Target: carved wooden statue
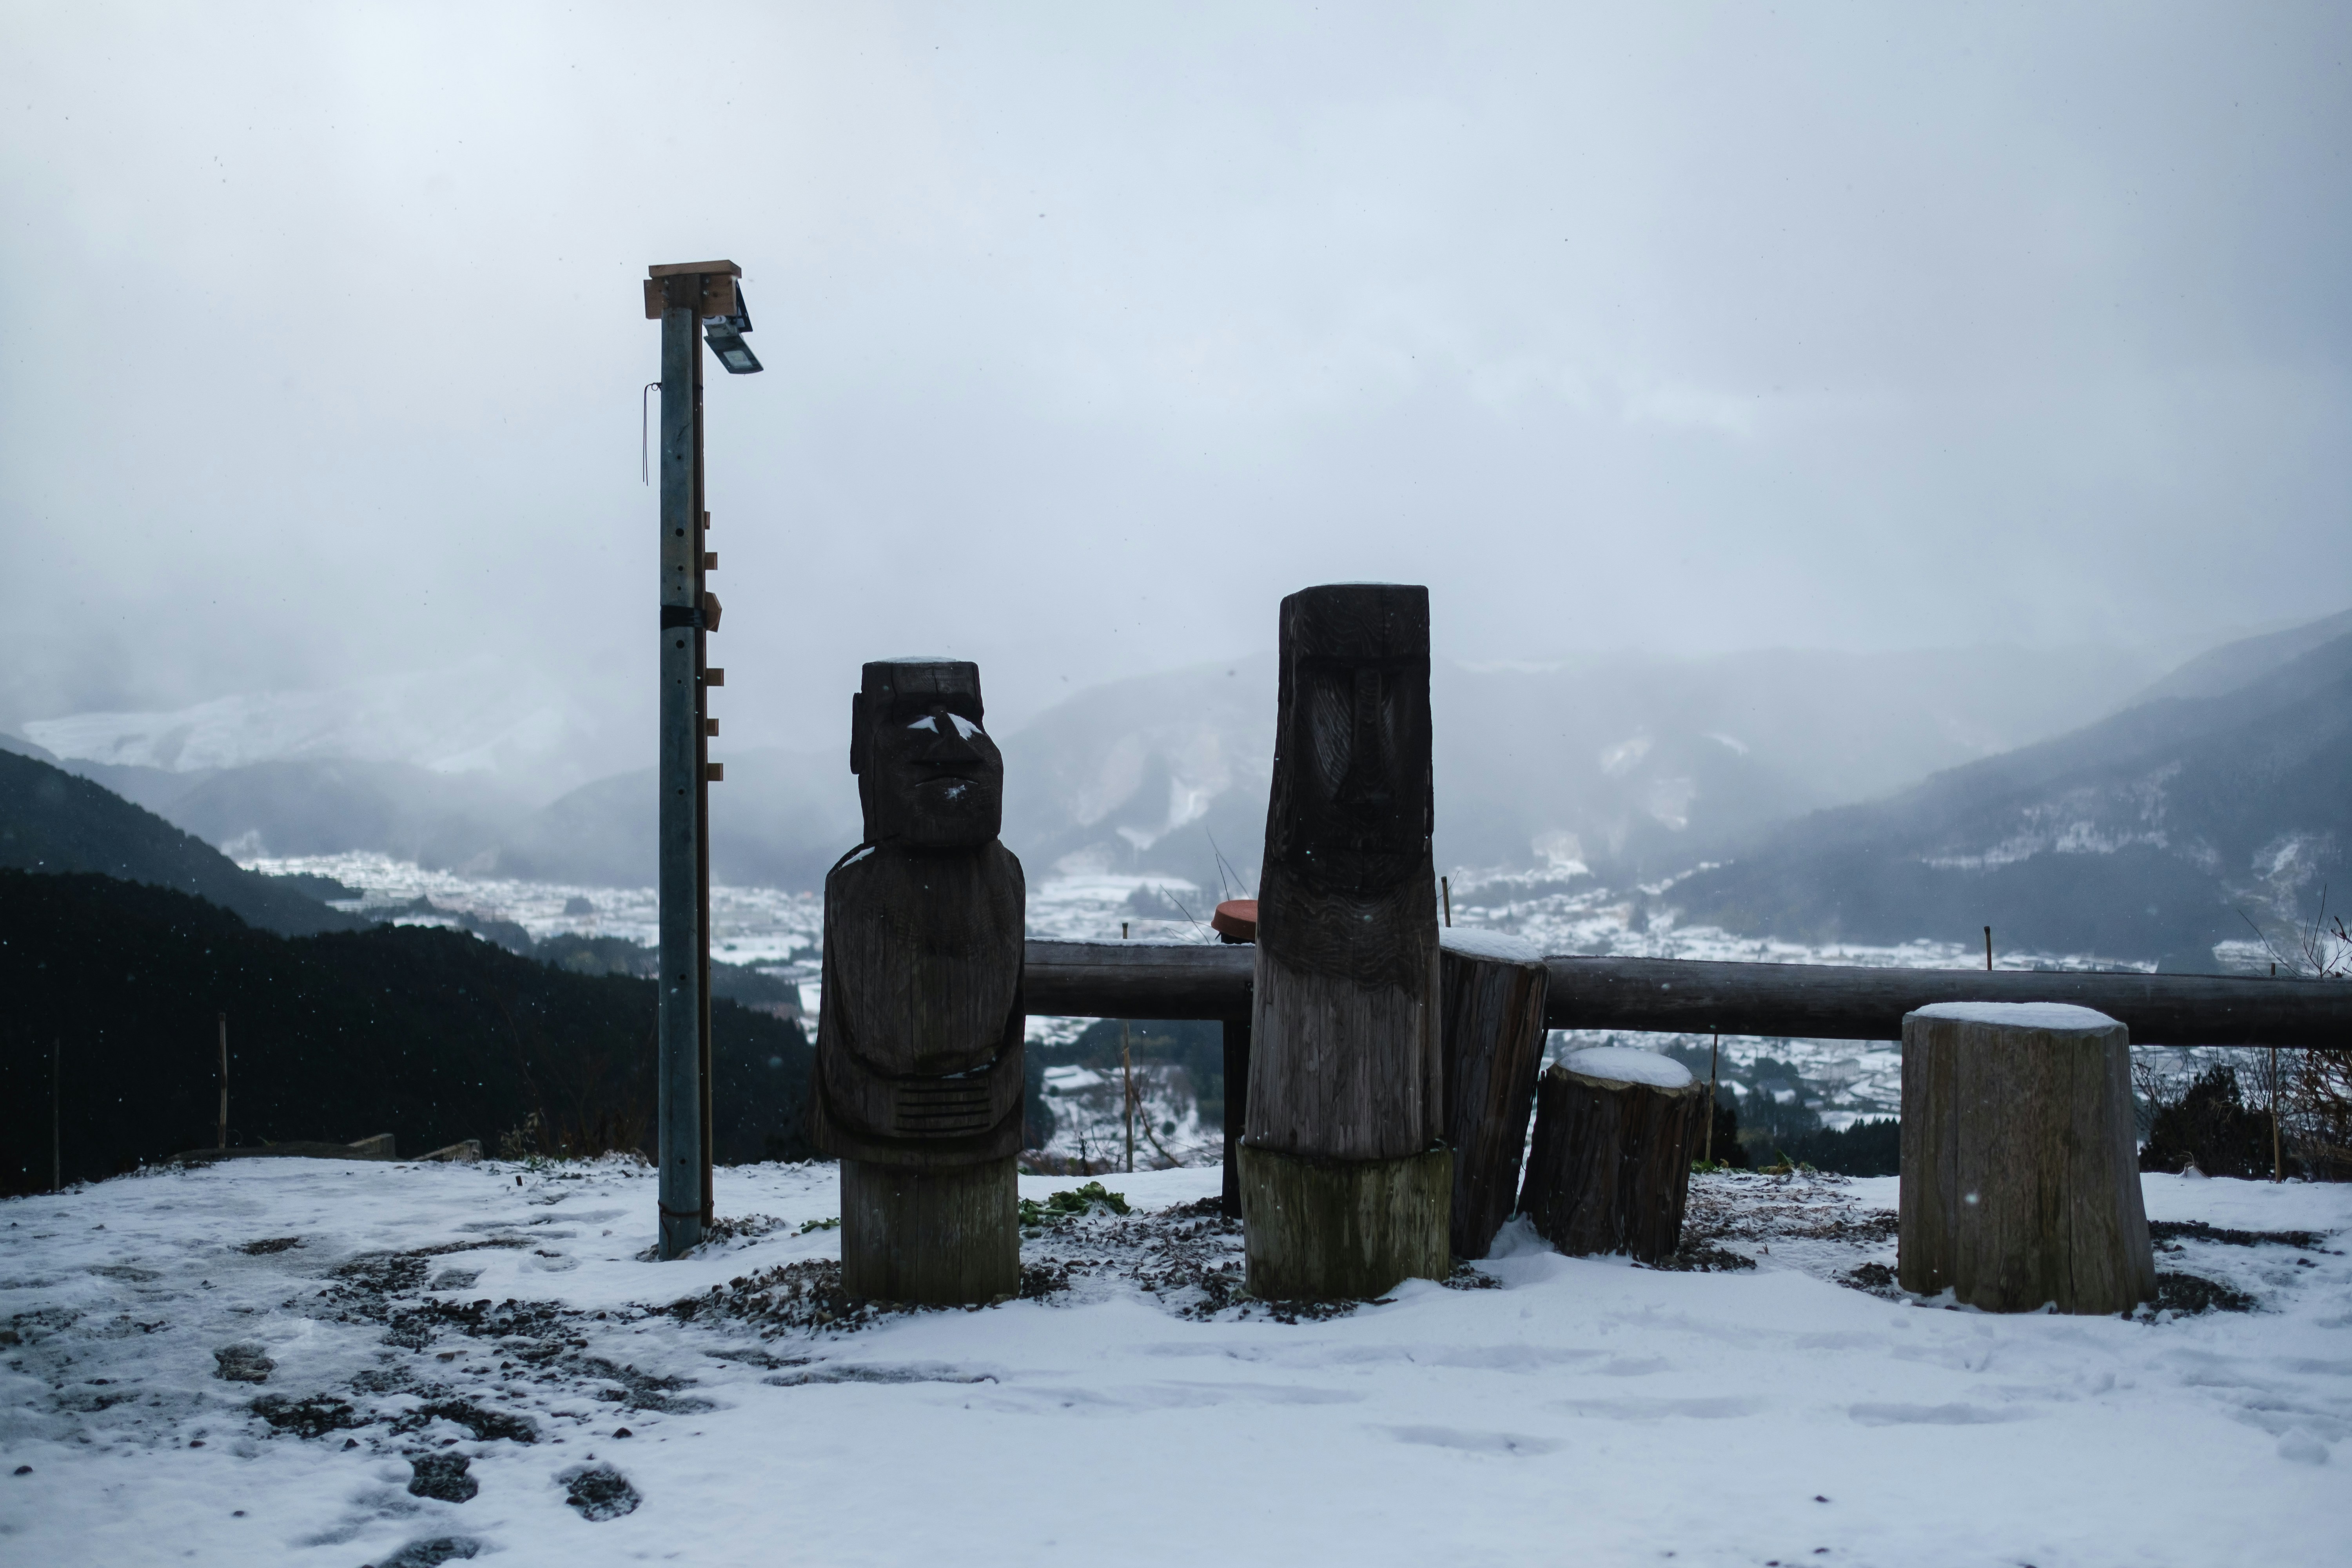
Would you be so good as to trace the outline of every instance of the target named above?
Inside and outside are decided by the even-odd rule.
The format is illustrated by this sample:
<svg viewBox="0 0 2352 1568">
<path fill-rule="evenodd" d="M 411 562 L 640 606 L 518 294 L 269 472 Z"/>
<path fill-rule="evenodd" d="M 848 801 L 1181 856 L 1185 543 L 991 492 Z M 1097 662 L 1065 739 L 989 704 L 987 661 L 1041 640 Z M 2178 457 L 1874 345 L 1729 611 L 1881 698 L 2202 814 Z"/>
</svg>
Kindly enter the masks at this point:
<svg viewBox="0 0 2352 1568">
<path fill-rule="evenodd" d="M 1251 1071 L 1241 1183 L 1250 1290 L 1271 1299 L 1375 1297 L 1411 1275 L 1443 1279 L 1449 1270 L 1450 1152 L 1445 1149 L 1439 1026 L 1439 939 L 1433 861 L 1428 593 L 1420 586 L 1349 584 L 1307 588 L 1281 604 L 1278 727 L 1258 914 Z"/>
<path fill-rule="evenodd" d="M 966 661 L 908 659 L 866 664 L 853 706 L 852 770 L 858 775 L 866 837 L 826 878 L 822 993 L 810 1116 L 815 1146 L 841 1161 L 844 1288 L 862 1299 L 939 1304 L 984 1302 L 1017 1290 L 1019 1273 L 1015 1158 L 1022 1142 L 1024 1011 L 1020 996 L 1026 890 L 1019 860 L 1000 843 L 1003 758 L 984 729 L 977 666 Z"/>
</svg>

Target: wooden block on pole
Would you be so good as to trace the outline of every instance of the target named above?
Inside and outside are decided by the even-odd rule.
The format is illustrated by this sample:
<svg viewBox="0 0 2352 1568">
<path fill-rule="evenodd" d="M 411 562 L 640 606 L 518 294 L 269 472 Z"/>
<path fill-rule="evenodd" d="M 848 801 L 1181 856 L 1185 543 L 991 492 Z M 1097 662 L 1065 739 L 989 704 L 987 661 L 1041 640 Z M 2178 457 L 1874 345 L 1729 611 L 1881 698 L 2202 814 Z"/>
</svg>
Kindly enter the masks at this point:
<svg viewBox="0 0 2352 1568">
<path fill-rule="evenodd" d="M 1444 1096 L 1454 1162 L 1449 1243 L 1454 1258 L 1486 1258 L 1495 1236 L 1514 1208 L 1543 1049 L 1549 975 L 1539 947 L 1522 939 L 1457 927 L 1443 931 L 1440 968 Z"/>
<path fill-rule="evenodd" d="M 1706 1091 L 1681 1064 L 1667 1057 L 1625 1047 L 1601 1047 L 1571 1053 L 1543 1073 L 1537 1095 L 1536 1125 L 1518 1206 L 1540 1235 L 1568 1255 L 1621 1253 L 1654 1264 L 1678 1247 L 1695 1145 L 1706 1121 Z"/>
<path fill-rule="evenodd" d="M 2155 1264 L 2137 1167 L 2126 1026 L 2093 1009 L 2061 1004 L 1947 1003 L 1923 1007 L 1904 1017 L 1898 1283 L 1922 1296 L 1951 1291 L 1958 1302 L 1990 1311 L 2032 1311 L 2053 1303 L 2061 1313 L 2126 1312 L 2156 1296 Z"/>
<path fill-rule="evenodd" d="M 1250 1289 L 1270 1299 L 1377 1296 L 1410 1274 L 1444 1275 L 1450 1186 L 1438 1030 L 1438 927 L 1430 840 L 1432 817 L 1428 596 L 1425 587 L 1346 584 L 1307 589 L 1282 601 L 1276 752 L 1257 921 L 1247 1122 L 1239 1171 Z"/>
</svg>

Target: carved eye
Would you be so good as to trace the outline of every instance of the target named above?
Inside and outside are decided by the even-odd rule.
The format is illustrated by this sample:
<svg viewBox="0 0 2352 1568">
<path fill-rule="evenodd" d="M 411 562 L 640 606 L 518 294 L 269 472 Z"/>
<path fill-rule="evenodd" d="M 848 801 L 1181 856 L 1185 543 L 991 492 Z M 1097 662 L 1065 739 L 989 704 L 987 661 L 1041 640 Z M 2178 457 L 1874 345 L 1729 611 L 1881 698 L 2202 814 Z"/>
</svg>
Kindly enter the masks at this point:
<svg viewBox="0 0 2352 1568">
<path fill-rule="evenodd" d="M 1310 669 L 1301 672 L 1307 736 L 1317 778 L 1327 799 L 1337 795 L 1353 762 L 1355 727 L 1353 683 L 1349 672 Z"/>
</svg>

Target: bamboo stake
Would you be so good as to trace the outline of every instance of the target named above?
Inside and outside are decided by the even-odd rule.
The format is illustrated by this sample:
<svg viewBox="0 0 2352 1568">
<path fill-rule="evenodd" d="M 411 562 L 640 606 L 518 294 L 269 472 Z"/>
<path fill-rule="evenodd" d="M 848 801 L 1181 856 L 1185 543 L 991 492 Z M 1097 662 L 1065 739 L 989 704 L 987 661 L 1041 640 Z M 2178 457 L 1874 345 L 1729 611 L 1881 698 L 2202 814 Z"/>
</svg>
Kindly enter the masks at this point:
<svg viewBox="0 0 2352 1568">
<path fill-rule="evenodd" d="M 61 1097 L 61 1038 L 53 1036 L 52 1108 L 52 1138 L 53 1158 L 52 1192 L 62 1191 L 61 1164 L 61 1143 L 59 1129 L 59 1104 Z"/>
<path fill-rule="evenodd" d="M 1134 1141 L 1135 1102 L 1130 1047 L 1128 1021 L 1121 1020 L 1123 1095 L 1125 1123 L 1126 1171 L 1131 1173 L 1134 1169 Z"/>
<path fill-rule="evenodd" d="M 2280 1100 L 2283 1085 L 2279 1075 L 2278 1050 L 2274 1045 L 2270 1049 L 2269 1088 L 2273 1151 L 2273 1182 L 2283 1182 L 2283 1154 L 2280 1121 Z"/>
<path fill-rule="evenodd" d="M 1719 1032 L 1713 1037 L 1710 1054 L 1710 1074 L 1708 1096 L 1707 1121 L 1705 1138 L 1705 1163 L 1713 1166 L 1712 1139 L 1716 1117 L 1717 1073 L 1719 1052 Z"/>
<path fill-rule="evenodd" d="M 225 1011 L 218 1014 L 219 1069 L 219 1102 L 216 1148 L 226 1152 L 228 1118 L 228 1054 L 226 1016 Z"/>
</svg>

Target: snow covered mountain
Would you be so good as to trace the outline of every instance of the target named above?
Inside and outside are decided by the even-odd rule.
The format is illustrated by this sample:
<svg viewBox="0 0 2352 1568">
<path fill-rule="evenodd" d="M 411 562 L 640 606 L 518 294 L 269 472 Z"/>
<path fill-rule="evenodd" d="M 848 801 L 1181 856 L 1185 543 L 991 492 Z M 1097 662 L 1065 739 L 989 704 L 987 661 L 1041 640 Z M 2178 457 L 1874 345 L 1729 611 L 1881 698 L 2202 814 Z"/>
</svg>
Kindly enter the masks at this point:
<svg viewBox="0 0 2352 1568">
<path fill-rule="evenodd" d="M 1740 932 L 1811 942 L 1965 940 L 1990 923 L 1998 942 L 2210 971 L 2231 954 L 2215 949 L 2310 917 L 2331 882 L 2337 909 L 2352 890 L 2345 861 L 2352 827 L 2352 616 L 2337 616 L 2295 632 L 2230 646 L 2182 668 L 2116 715 L 2062 737 L 1946 773 L 1882 802 L 1829 811 L 1752 837 L 1732 863 L 1699 872 L 1672 889 L 1684 918 Z"/>
</svg>

